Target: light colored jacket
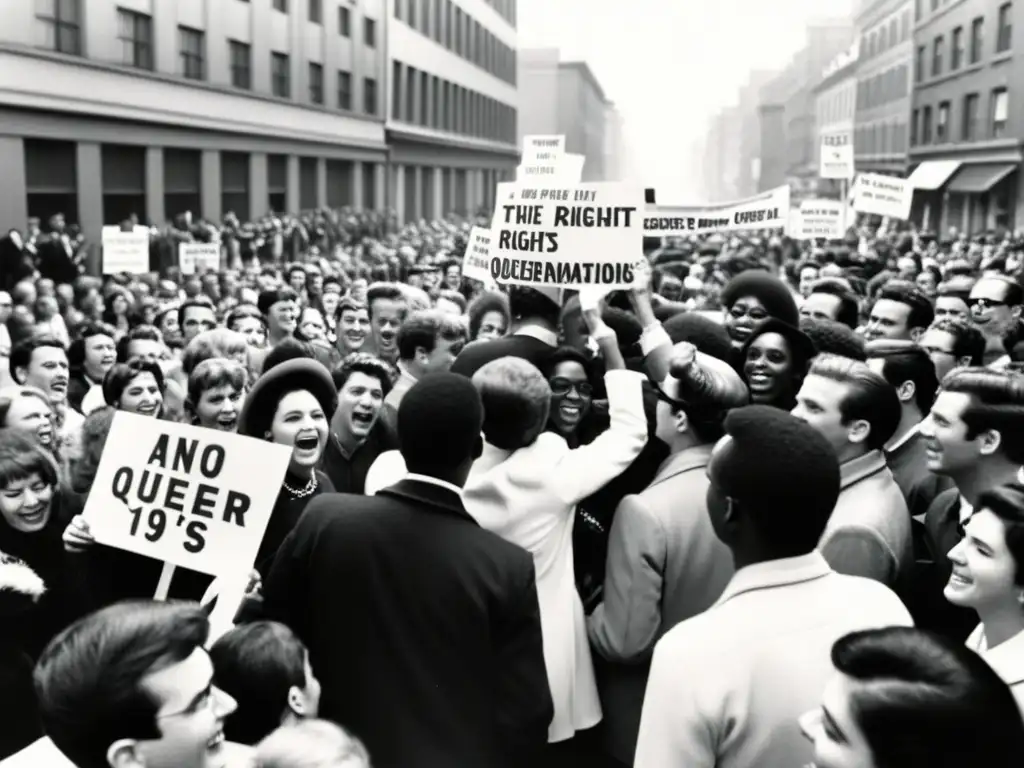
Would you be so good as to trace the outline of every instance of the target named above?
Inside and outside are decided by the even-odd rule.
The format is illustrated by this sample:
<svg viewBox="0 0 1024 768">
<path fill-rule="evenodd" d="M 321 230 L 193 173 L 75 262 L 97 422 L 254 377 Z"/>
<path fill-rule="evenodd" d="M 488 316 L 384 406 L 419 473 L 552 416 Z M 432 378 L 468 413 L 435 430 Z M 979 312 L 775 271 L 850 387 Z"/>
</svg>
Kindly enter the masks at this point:
<svg viewBox="0 0 1024 768">
<path fill-rule="evenodd" d="M 606 747 L 621 763 L 632 765 L 651 653 L 657 640 L 675 625 L 710 608 L 720 596 L 734 573 L 732 554 L 714 532 L 705 502 L 709 483 L 706 473 L 713 445 L 688 448 L 666 459 L 649 486 L 639 494 L 625 497 L 617 507 L 610 534 L 603 599 L 588 619 L 588 630 L 593 649 L 609 664 L 598 664 L 598 683 L 603 710 Z"/>
<path fill-rule="evenodd" d="M 483 453 L 474 464 L 463 490 L 464 506 L 480 525 L 530 552 L 534 558 L 546 664 L 555 713 L 549 732 L 550 743 L 571 738 L 575 731 L 592 727 L 600 721 L 601 715 L 581 600 L 575 586 L 572 535 L 576 505 L 626 469 L 646 444 L 647 426 L 642 397 L 642 374 L 625 370 L 612 370 L 604 376 L 609 401 L 610 427 L 591 443 L 572 451 L 561 436 L 550 432 L 542 433 L 533 444 L 510 453 L 485 443 Z"/>
<path fill-rule="evenodd" d="M 1010 688 L 1024 716 L 1024 632 L 1021 632 L 992 649 L 988 648 L 987 640 L 984 633 L 984 625 L 979 624 L 969 637 L 966 643 L 967 647 L 979 654 Z"/>
<path fill-rule="evenodd" d="M 756 564 L 739 569 L 714 607 L 675 626 L 656 645 L 643 708 L 634 768 L 734 768 L 803 766 L 812 760 L 813 746 L 801 733 L 796 720 L 819 704 L 827 681 L 834 672 L 830 653 L 835 640 L 853 631 L 896 625 L 913 625 L 908 611 L 892 591 L 877 581 L 835 573 L 817 551 L 807 555 Z"/>
</svg>

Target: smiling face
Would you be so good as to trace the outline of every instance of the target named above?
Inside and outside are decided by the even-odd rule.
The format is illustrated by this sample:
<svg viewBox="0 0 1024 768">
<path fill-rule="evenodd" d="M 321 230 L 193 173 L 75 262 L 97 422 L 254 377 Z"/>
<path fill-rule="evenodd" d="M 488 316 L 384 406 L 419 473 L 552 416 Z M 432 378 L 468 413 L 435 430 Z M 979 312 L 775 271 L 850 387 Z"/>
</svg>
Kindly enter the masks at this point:
<svg viewBox="0 0 1024 768">
<path fill-rule="evenodd" d="M 385 299 L 375 300 L 370 308 L 371 326 L 375 345 L 378 355 L 387 360 L 394 360 L 397 356 L 397 334 L 405 314 L 405 306 L 402 302 Z"/>
<path fill-rule="evenodd" d="M 976 326 L 988 337 L 1001 337 L 1014 327 L 1021 308 L 1010 306 L 1007 302 L 1007 289 L 1001 280 L 982 279 L 972 288 L 968 303 L 971 310 L 971 316 Z"/>
<path fill-rule="evenodd" d="M 748 384 L 752 403 L 769 403 L 778 402 L 793 395 L 794 383 L 793 359 L 786 339 L 780 333 L 762 333 L 753 341 L 748 349 L 744 365 L 744 376 Z"/>
<path fill-rule="evenodd" d="M 998 612 L 1014 612 L 1022 610 L 1019 598 L 1024 588 L 1016 583 L 1017 564 L 1006 543 L 1006 528 L 1002 520 L 988 509 L 980 509 L 973 514 L 966 525 L 964 538 L 948 553 L 952 566 L 952 573 L 943 593 L 949 602 L 962 607 L 971 608 L 983 615 Z"/>
<path fill-rule="evenodd" d="M 731 307 L 725 310 L 724 323 L 735 348 L 741 347 L 751 335 L 755 326 L 760 322 L 768 318 L 769 314 L 762 303 L 757 298 L 750 296 L 738 298 Z"/>
<path fill-rule="evenodd" d="M 339 437 L 358 443 L 365 440 L 375 423 L 382 407 L 384 396 L 382 383 L 378 377 L 359 371 L 353 371 L 339 392 L 338 412 L 342 415 L 338 424 L 340 431 Z"/>
<path fill-rule="evenodd" d="M 266 334 L 264 326 L 261 320 L 252 316 L 241 316 L 234 321 L 232 330 L 242 334 L 244 336 L 249 347 L 257 349 L 262 349 L 265 344 L 266 338 Z"/>
<path fill-rule="evenodd" d="M 155 377 L 150 372 L 141 372 L 130 381 L 122 393 L 117 406 L 121 410 L 146 416 L 155 417 L 159 415 L 162 407 L 163 397 Z"/>
<path fill-rule="evenodd" d="M 797 396 L 797 405 L 792 409 L 792 414 L 817 429 L 833 447 L 842 462 L 850 450 L 850 425 L 845 423 L 842 416 L 841 407 L 850 390 L 849 386 L 812 373 L 805 378 Z"/>
<path fill-rule="evenodd" d="M 230 432 L 236 431 L 238 420 L 245 394 L 244 389 L 237 389 L 229 383 L 203 390 L 194 409 L 199 426 Z"/>
<path fill-rule="evenodd" d="M 296 329 L 299 315 L 299 308 L 297 303 L 290 300 L 276 302 L 270 307 L 267 315 L 270 332 L 274 337 L 293 333 Z"/>
<path fill-rule="evenodd" d="M 302 313 L 301 321 L 299 327 L 305 337 L 311 340 L 321 340 L 326 339 L 326 326 L 320 311 L 314 308 L 306 308 Z"/>
<path fill-rule="evenodd" d="M 337 342 L 342 352 L 346 354 L 360 350 L 368 337 L 370 332 L 370 321 L 368 311 L 362 307 L 358 309 L 345 309 L 339 318 L 336 330 Z"/>
<path fill-rule="evenodd" d="M 576 431 L 591 407 L 593 392 L 586 373 L 582 365 L 575 361 L 564 361 L 555 366 L 549 382 L 552 392 L 551 401 L 550 418 L 557 431 L 563 435 L 569 435 Z"/>
<path fill-rule="evenodd" d="M 955 476 L 973 468 L 981 457 L 978 435 L 972 441 L 967 438 L 968 428 L 963 419 L 964 412 L 972 404 L 972 395 L 965 393 L 940 391 L 933 404 L 930 413 L 921 423 L 919 432 L 925 441 L 927 467 L 932 473 Z"/>
<path fill-rule="evenodd" d="M 13 400 L 8 410 L 5 421 L 1 426 L 20 429 L 36 434 L 41 444 L 48 448 L 53 447 L 54 437 L 54 423 L 52 409 L 37 396 L 25 394 Z"/>
<path fill-rule="evenodd" d="M 837 672 L 828 682 L 823 694 L 821 707 L 806 714 L 799 719 L 799 726 L 806 737 L 814 743 L 814 768 L 876 768 L 871 748 L 850 707 L 850 696 L 852 689 L 861 683 Z"/>
<path fill-rule="evenodd" d="M 50 518 L 51 504 L 54 488 L 36 472 L 27 478 L 11 481 L 0 490 L 0 515 L 8 526 L 17 531 L 24 533 L 34 533 L 45 528 Z"/>
<path fill-rule="evenodd" d="M 289 468 L 296 474 L 308 475 L 320 460 L 327 441 L 328 429 L 328 421 L 327 416 L 317 400 L 308 390 L 296 390 L 285 395 L 278 403 L 270 428 L 265 437 L 275 443 L 294 447 Z"/>
</svg>

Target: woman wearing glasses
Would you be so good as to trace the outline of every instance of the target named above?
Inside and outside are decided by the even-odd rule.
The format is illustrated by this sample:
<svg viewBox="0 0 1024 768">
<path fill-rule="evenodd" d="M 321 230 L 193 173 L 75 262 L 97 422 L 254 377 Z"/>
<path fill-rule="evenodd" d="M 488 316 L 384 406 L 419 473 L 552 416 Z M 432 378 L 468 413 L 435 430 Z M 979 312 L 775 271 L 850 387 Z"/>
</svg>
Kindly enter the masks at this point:
<svg viewBox="0 0 1024 768">
<path fill-rule="evenodd" d="M 747 270 L 732 278 L 721 291 L 720 300 L 723 308 L 724 324 L 732 340 L 734 348 L 738 350 L 752 335 L 756 326 L 770 317 L 775 317 L 794 327 L 799 326 L 799 312 L 792 294 L 784 282 L 763 270 Z"/>
</svg>

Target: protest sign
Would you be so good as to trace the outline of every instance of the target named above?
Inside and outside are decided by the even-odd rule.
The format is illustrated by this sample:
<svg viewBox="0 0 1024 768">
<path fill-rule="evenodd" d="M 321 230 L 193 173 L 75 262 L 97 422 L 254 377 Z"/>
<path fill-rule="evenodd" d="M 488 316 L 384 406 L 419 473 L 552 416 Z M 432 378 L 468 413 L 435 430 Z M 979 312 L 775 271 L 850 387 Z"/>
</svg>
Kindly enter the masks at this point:
<svg viewBox="0 0 1024 768">
<path fill-rule="evenodd" d="M 220 243 L 180 243 L 179 248 L 179 269 L 182 274 L 194 274 L 198 271 L 206 271 L 211 270 L 216 271 L 220 270 L 221 248 Z"/>
<path fill-rule="evenodd" d="M 851 179 L 854 174 L 854 148 L 852 135 L 848 132 L 825 134 L 821 135 L 820 152 L 820 164 L 819 177 L 826 179 Z"/>
<path fill-rule="evenodd" d="M 143 226 L 136 226 L 132 231 L 124 231 L 118 226 L 103 226 L 101 233 L 102 255 L 102 273 L 111 275 L 122 273 L 138 274 L 149 272 L 149 260 L 150 230 Z"/>
<path fill-rule="evenodd" d="M 594 183 L 560 187 L 526 186 L 504 183 L 498 185 L 497 205 L 491 229 L 490 275 L 499 283 L 533 286 L 574 287 L 590 285 L 627 289 L 634 283 L 634 264 L 642 249 L 644 196 L 642 187 L 618 183 Z"/>
<path fill-rule="evenodd" d="M 118 411 L 115 416 L 83 514 L 97 542 L 211 575 L 246 573 L 252 567 L 291 456 L 291 448 L 239 435 Z"/>
<path fill-rule="evenodd" d="M 790 186 L 784 185 L 744 200 L 704 206 L 647 205 L 644 223 L 644 234 L 652 237 L 683 236 L 756 229 L 785 228 L 790 219 Z"/>
<path fill-rule="evenodd" d="M 491 231 L 482 227 L 472 227 L 464 256 L 462 271 L 464 277 L 482 282 L 487 288 L 496 287 L 495 281 L 490 273 L 490 267 Z"/>
<path fill-rule="evenodd" d="M 802 201 L 797 219 L 799 223 L 796 231 L 792 232 L 792 236 L 801 239 L 813 239 L 817 238 L 834 239 L 842 239 L 844 232 L 844 212 L 845 205 L 842 201 L 825 199 L 811 199 Z"/>
<path fill-rule="evenodd" d="M 565 135 L 526 135 L 523 140 L 523 164 L 530 164 L 549 161 L 556 159 L 565 153 Z"/>
<path fill-rule="evenodd" d="M 854 182 L 853 201 L 854 211 L 904 220 L 909 219 L 913 194 L 913 188 L 906 179 L 871 173 L 860 173 Z"/>
<path fill-rule="evenodd" d="M 534 184 L 573 185 L 580 183 L 586 156 L 567 153 L 552 159 L 541 161 L 534 161 L 518 166 L 516 172 L 517 183 Z"/>
</svg>

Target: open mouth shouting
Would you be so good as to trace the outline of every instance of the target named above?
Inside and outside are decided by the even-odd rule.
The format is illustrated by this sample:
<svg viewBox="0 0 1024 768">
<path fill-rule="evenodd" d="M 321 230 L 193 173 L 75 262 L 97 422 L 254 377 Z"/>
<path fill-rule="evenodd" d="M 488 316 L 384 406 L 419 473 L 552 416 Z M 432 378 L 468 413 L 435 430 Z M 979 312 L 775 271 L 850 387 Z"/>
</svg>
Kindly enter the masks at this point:
<svg viewBox="0 0 1024 768">
<path fill-rule="evenodd" d="M 220 416 L 219 416 L 215 424 L 215 428 L 222 431 L 233 432 L 237 430 L 238 417 L 238 413 Z"/>
<path fill-rule="evenodd" d="M 51 392 L 62 397 L 67 394 L 68 383 L 68 379 L 64 378 L 59 378 L 53 380 L 50 384 L 50 388 Z"/>
<path fill-rule="evenodd" d="M 368 433 L 372 427 L 377 415 L 377 410 L 357 410 L 352 412 L 351 417 L 352 428 L 354 433 L 360 435 L 364 435 Z"/>
<path fill-rule="evenodd" d="M 295 440 L 293 450 L 293 457 L 299 464 L 306 465 L 310 465 L 314 464 L 319 460 L 321 452 L 321 443 L 320 434 L 315 431 L 306 431 L 298 433 Z"/>
</svg>

